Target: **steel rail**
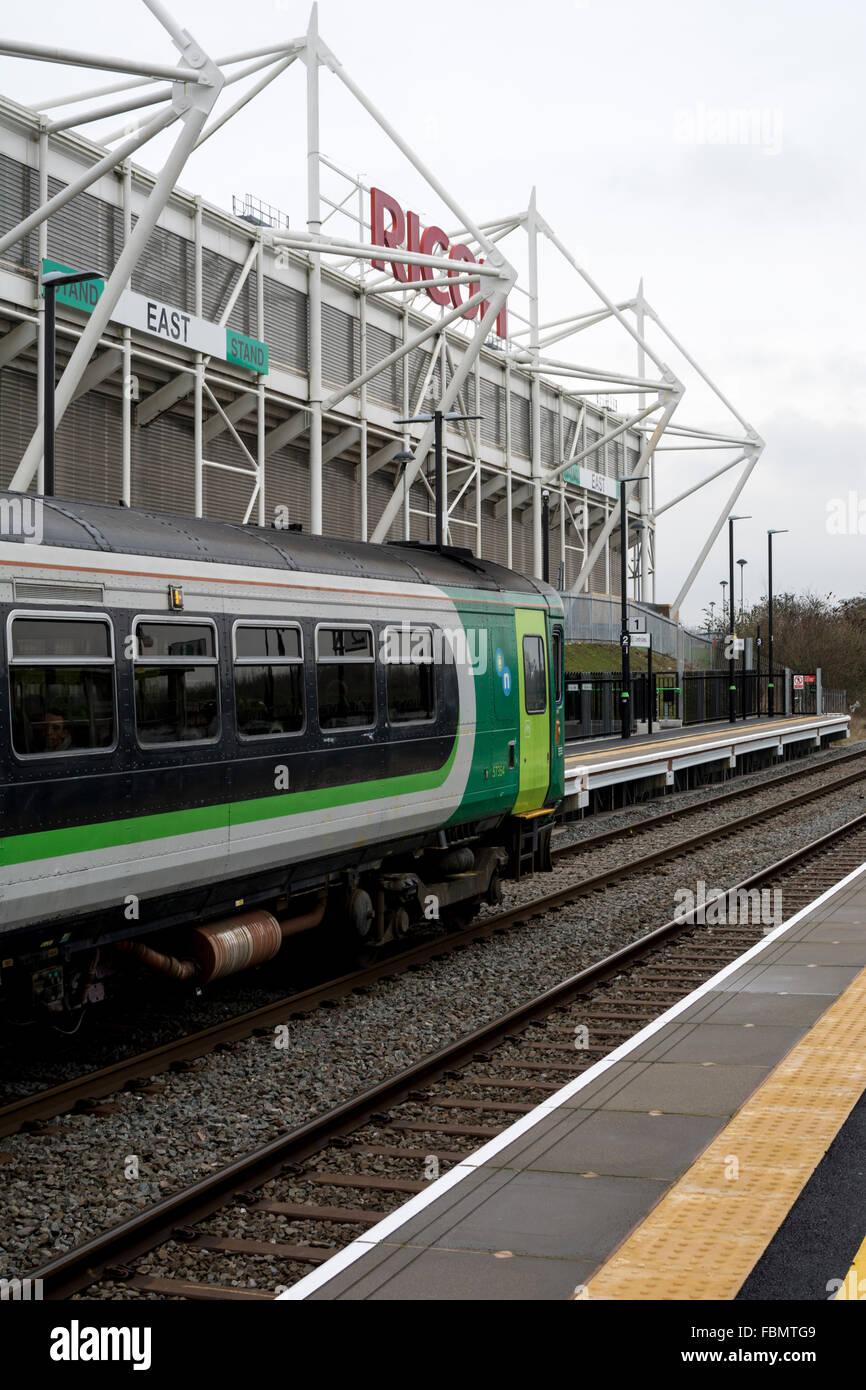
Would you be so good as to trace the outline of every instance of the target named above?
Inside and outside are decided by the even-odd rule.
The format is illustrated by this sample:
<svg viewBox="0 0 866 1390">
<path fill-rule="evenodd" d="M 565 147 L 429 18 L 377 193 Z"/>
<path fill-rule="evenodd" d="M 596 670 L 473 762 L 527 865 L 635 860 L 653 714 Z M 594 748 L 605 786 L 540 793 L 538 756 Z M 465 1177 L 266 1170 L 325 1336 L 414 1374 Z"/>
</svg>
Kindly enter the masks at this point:
<svg viewBox="0 0 866 1390">
<path fill-rule="evenodd" d="M 183 1037 L 0 1107 L 0 1138 L 16 1132 L 24 1126 L 52 1119 L 86 1101 L 104 1099 L 134 1080 L 155 1076 L 181 1062 L 207 1055 L 218 1043 L 237 1041 L 260 1030 L 269 1031 L 292 1013 L 306 1012 L 387 978 L 391 978 L 460 948 L 533 919 L 612 884 L 791 809 L 856 783 L 865 774 L 853 773 L 807 791 L 779 805 L 764 808 L 597 873 L 534 900 L 486 917 L 468 926 L 352 972 Z M 554 852 L 556 862 L 573 857 L 618 838 L 652 829 L 654 825 L 710 807 L 715 803 L 765 791 L 760 785 L 721 794 L 716 798 L 592 836 Z M 772 782 L 821 773 L 823 767 L 802 769 Z M 866 756 L 862 753 L 846 755 L 844 761 Z"/>
<path fill-rule="evenodd" d="M 610 977 L 664 941 L 695 927 L 695 911 L 671 920 L 505 1014 L 431 1054 L 331 1110 L 291 1130 L 184 1189 L 31 1272 L 29 1278 L 41 1280 L 45 1298 L 64 1299 L 98 1281 L 113 1263 L 134 1259 L 168 1241 L 178 1227 L 203 1220 L 235 1196 L 275 1178 L 286 1164 L 294 1165 L 326 1147 L 330 1142 L 365 1123 L 379 1110 L 401 1103 L 419 1086 L 441 1079 L 444 1073 L 570 1001 L 575 996 Z M 725 899 L 767 883 L 866 828 L 866 812 L 791 853 L 725 891 Z"/>
</svg>

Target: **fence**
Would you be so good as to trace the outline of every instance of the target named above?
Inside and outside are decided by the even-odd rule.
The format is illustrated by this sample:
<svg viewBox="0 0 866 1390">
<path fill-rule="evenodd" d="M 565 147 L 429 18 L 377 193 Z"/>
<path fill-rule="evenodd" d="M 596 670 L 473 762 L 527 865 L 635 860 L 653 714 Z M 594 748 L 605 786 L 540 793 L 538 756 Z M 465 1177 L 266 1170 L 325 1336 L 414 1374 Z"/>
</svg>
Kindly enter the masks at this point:
<svg viewBox="0 0 866 1390">
<path fill-rule="evenodd" d="M 667 721 L 676 721 L 689 725 L 726 719 L 729 715 L 730 681 L 727 670 L 685 673 L 681 683 L 676 672 L 652 673 L 652 691 L 647 673 L 636 673 L 631 676 L 629 701 L 633 725 L 647 722 L 650 715 L 654 726 Z M 568 739 L 599 737 L 618 732 L 621 726 L 621 674 L 607 672 L 566 672 L 565 709 L 565 732 Z M 734 680 L 734 706 L 736 717 L 741 719 L 768 714 L 769 673 L 737 669 Z M 786 671 L 780 669 L 774 672 L 775 713 L 785 712 Z M 799 709 L 795 703 L 793 713 L 816 713 L 816 685 L 795 693 L 801 698 Z"/>
<path fill-rule="evenodd" d="M 651 633 L 654 653 L 683 660 L 686 666 L 709 668 L 716 664 L 713 639 L 690 632 L 649 605 L 628 601 L 628 614 L 631 628 Z M 565 641 L 602 642 L 619 644 L 621 629 L 621 605 L 618 596 L 561 594 L 565 613 Z"/>
</svg>

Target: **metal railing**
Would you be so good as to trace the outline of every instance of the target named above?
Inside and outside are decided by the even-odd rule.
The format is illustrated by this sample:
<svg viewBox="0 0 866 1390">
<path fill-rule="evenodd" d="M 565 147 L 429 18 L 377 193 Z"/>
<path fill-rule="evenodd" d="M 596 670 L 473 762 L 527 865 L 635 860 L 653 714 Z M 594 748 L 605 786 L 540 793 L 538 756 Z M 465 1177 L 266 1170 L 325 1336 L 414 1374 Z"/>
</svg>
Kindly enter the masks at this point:
<svg viewBox="0 0 866 1390">
<path fill-rule="evenodd" d="M 648 673 L 636 673 L 631 676 L 629 701 L 633 728 L 650 720 L 655 728 L 678 723 L 689 725 L 725 720 L 729 717 L 730 679 L 726 671 L 687 672 L 680 678 L 676 672 L 652 673 L 652 689 Z M 601 737 L 618 733 L 621 728 L 621 675 L 615 672 L 565 672 L 565 730 L 567 739 Z M 743 719 L 768 714 L 769 673 L 739 669 L 734 676 L 734 706 L 736 718 Z M 780 668 L 774 672 L 775 712 L 784 713 L 786 672 Z M 794 705 L 794 713 L 816 713 L 816 686 L 802 691 L 801 709 Z"/>
</svg>

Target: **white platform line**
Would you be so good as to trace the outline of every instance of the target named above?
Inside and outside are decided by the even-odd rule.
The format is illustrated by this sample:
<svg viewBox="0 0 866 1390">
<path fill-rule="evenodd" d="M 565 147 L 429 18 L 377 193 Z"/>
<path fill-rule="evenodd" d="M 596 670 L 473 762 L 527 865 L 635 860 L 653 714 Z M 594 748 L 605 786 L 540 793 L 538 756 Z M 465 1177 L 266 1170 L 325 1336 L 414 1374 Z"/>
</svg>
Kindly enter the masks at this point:
<svg viewBox="0 0 866 1390">
<path fill-rule="evenodd" d="M 321 1288 L 437 1200 L 441 1196 L 493 1158 L 589 1084 L 647 1040 L 747 963 L 761 954 L 794 926 L 866 872 L 864 863 L 763 938 L 746 952 L 646 1026 L 642 1030 L 588 1069 L 429 1186 L 425 1191 L 412 1198 L 285 1292 L 277 1296 L 277 1300 L 300 1301 Z"/>
</svg>

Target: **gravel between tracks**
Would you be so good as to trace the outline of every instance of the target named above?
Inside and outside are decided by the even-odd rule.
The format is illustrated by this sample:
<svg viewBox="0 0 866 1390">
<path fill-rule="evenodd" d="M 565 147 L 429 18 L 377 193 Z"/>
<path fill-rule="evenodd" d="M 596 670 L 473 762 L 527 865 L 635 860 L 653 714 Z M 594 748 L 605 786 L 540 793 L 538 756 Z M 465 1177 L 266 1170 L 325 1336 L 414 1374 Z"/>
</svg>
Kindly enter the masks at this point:
<svg viewBox="0 0 866 1390">
<path fill-rule="evenodd" d="M 327 1109 L 522 1002 L 673 916 L 675 890 L 703 879 L 711 886 L 728 886 L 866 810 L 866 780 L 828 800 L 800 807 L 731 841 L 705 846 L 696 855 L 648 873 L 505 935 L 476 944 L 308 1016 L 293 1020 L 272 1037 L 248 1039 L 206 1058 L 189 1071 L 163 1074 L 156 1095 L 123 1092 L 112 1099 L 115 1114 L 63 1116 L 47 1132 L 18 1134 L 2 1140 L 0 1215 L 2 1271 L 9 1278 L 50 1259 L 299 1123 Z M 529 899 L 602 866 L 598 850 L 589 865 L 571 863 L 540 879 L 514 886 L 505 903 Z M 665 827 L 673 839 L 684 832 L 681 827 Z"/>
</svg>

